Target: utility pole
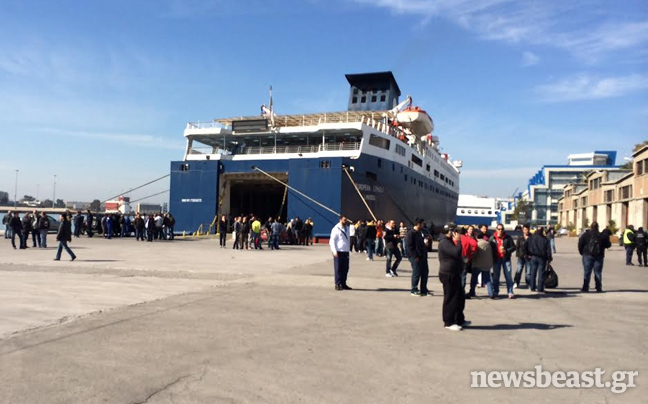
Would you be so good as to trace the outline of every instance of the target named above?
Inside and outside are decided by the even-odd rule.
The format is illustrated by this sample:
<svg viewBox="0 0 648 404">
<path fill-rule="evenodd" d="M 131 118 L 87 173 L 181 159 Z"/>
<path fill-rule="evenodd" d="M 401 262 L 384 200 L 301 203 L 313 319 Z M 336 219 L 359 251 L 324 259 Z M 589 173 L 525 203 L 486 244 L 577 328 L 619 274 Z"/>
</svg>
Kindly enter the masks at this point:
<svg viewBox="0 0 648 404">
<path fill-rule="evenodd" d="M 18 181 L 18 177 L 19 171 L 17 168 L 15 171 L 16 175 L 15 180 L 15 184 L 14 201 L 14 208 L 18 207 L 17 206 L 17 195 Z"/>
<path fill-rule="evenodd" d="M 53 192 L 52 208 L 55 208 L 56 198 L 55 200 L 56 190 L 56 175 L 54 175 Z"/>
</svg>

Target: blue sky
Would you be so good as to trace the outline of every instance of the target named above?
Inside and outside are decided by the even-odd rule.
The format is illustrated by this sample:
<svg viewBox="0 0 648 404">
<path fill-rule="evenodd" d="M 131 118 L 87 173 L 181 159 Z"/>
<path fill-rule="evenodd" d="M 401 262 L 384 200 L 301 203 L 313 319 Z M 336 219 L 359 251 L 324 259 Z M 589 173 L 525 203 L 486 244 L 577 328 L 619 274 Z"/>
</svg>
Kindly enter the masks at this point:
<svg viewBox="0 0 648 404">
<path fill-rule="evenodd" d="M 598 150 L 619 150 L 618 164 L 631 152 L 632 145 L 648 138 L 648 4 L 644 1 L 374 0 L 246 1 L 188 0 L 126 1 L 4 1 L 0 2 L 0 137 L 4 151 L 0 164 L 0 189 L 13 194 L 16 168 L 20 170 L 17 193 L 50 198 L 55 174 L 57 198 L 72 200 L 104 199 L 168 173 L 170 161 L 182 159 L 184 143 L 182 135 L 186 122 L 232 116 L 257 114 L 272 84 L 277 114 L 346 110 L 348 86 L 343 74 L 392 70 L 402 90 L 433 116 L 443 150 L 464 162 L 461 192 L 506 197 L 528 180 L 543 164 L 563 164 L 568 154 Z M 167 180 L 132 194 L 134 200 L 169 188 Z M 165 202 L 165 195 L 151 200 Z"/>
</svg>

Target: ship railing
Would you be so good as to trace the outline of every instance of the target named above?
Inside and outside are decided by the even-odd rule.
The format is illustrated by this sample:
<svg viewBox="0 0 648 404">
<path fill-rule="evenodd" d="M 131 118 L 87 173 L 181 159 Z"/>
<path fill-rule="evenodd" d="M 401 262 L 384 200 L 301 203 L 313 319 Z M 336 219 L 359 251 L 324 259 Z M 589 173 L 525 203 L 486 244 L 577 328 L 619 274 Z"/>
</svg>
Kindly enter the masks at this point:
<svg viewBox="0 0 648 404">
<path fill-rule="evenodd" d="M 271 146 L 251 147 L 246 147 L 243 154 L 298 154 L 315 153 L 325 151 L 352 151 L 360 149 L 360 142 L 340 142 L 336 143 L 329 143 L 316 145 L 284 146 L 279 146 L 275 147 Z"/>
<path fill-rule="evenodd" d="M 212 121 L 198 121 L 194 122 L 188 122 L 186 128 L 187 129 L 206 129 L 217 128 L 221 128 L 222 126 L 220 123 Z"/>
<path fill-rule="evenodd" d="M 214 148 L 210 147 L 191 147 L 190 151 L 189 149 L 189 154 L 214 154 Z"/>
</svg>

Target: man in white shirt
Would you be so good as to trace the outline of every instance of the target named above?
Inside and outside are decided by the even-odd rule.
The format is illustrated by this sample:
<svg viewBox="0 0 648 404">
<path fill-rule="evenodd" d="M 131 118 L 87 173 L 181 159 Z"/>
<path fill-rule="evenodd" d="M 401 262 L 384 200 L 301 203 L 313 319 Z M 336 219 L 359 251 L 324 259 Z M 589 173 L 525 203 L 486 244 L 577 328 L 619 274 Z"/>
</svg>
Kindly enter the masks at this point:
<svg viewBox="0 0 648 404">
<path fill-rule="evenodd" d="M 334 259 L 335 290 L 351 290 L 353 289 L 346 284 L 349 267 L 349 262 L 350 240 L 349 229 L 346 216 L 342 215 L 341 214 L 339 223 L 332 228 L 329 243 Z"/>
</svg>

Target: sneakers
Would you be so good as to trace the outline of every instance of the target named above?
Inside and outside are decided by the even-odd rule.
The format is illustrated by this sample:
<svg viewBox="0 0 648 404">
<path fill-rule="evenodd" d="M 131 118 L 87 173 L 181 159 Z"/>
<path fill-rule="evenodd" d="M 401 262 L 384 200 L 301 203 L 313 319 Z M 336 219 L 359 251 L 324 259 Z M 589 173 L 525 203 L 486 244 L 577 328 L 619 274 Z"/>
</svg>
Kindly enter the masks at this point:
<svg viewBox="0 0 648 404">
<path fill-rule="evenodd" d="M 392 272 L 391 274 L 391 270 L 390 272 L 385 274 L 386 277 L 393 277 Z"/>
<path fill-rule="evenodd" d="M 389 273 L 390 273 L 392 277 L 398 277 L 398 275 L 396 271 L 392 270 L 390 270 Z"/>
<path fill-rule="evenodd" d="M 345 284 L 343 285 L 341 285 L 342 290 L 353 290 L 352 288 Z"/>
<path fill-rule="evenodd" d="M 335 285 L 335 290 L 342 290 L 342 285 Z"/>
<path fill-rule="evenodd" d="M 456 324 L 454 324 L 450 326 L 445 326 L 445 329 L 452 331 L 461 331 L 463 328 L 460 326 Z"/>
<path fill-rule="evenodd" d="M 368 261 L 372 260 L 368 257 L 365 259 Z"/>
<path fill-rule="evenodd" d="M 471 321 L 467 320 L 465 320 L 461 326 L 463 328 L 470 326 L 472 323 Z"/>
<path fill-rule="evenodd" d="M 417 290 L 413 291 L 411 293 L 412 296 L 419 296 L 419 297 L 421 296 L 421 292 Z"/>
<path fill-rule="evenodd" d="M 515 299 L 515 297 L 513 293 L 509 293 L 508 295 L 508 299 Z"/>
<path fill-rule="evenodd" d="M 513 289 L 517 289 L 519 287 L 518 283 L 514 283 L 513 288 Z"/>
<path fill-rule="evenodd" d="M 426 291 L 428 292 L 422 292 L 421 291 L 420 296 L 433 296 L 433 293 L 430 291 Z"/>
</svg>

